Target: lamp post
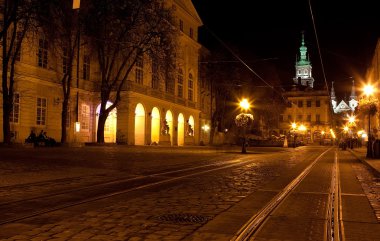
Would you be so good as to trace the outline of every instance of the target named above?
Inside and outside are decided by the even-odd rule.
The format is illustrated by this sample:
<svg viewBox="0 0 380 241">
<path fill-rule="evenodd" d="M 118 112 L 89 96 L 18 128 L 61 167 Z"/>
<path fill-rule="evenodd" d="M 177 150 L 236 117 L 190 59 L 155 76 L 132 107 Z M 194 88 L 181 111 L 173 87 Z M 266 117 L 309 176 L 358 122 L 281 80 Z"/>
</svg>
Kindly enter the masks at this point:
<svg viewBox="0 0 380 241">
<path fill-rule="evenodd" d="M 369 158 L 373 157 L 372 144 L 371 125 L 371 115 L 375 113 L 376 111 L 376 104 L 375 106 L 376 100 L 371 98 L 375 91 L 375 87 L 370 84 L 368 84 L 364 86 L 364 94 L 367 98 L 366 97 L 366 102 L 368 114 L 368 135 L 367 152 L 366 157 Z"/>
<path fill-rule="evenodd" d="M 253 119 L 253 115 L 251 114 L 246 113 L 250 108 L 251 105 L 247 99 L 242 99 L 239 104 L 240 107 L 243 112 L 237 115 L 235 119 L 235 122 L 237 126 L 242 128 L 243 130 L 243 134 L 242 149 L 241 153 L 246 153 L 246 127 L 251 125 L 250 124 L 252 123 Z"/>
</svg>

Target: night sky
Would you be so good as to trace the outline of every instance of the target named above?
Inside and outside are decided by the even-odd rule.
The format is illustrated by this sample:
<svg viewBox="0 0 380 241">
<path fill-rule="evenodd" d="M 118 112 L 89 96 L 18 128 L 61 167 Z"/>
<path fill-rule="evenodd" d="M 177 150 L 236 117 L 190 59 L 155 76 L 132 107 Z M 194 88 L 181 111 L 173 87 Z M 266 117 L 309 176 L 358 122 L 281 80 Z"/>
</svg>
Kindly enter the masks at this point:
<svg viewBox="0 0 380 241">
<path fill-rule="evenodd" d="M 294 0 L 288 1 L 280 0 L 228 1 L 192 0 L 205 26 L 200 29 L 200 42 L 211 50 L 218 43 L 210 33 L 210 30 L 226 44 L 242 53 L 247 53 L 257 59 L 269 59 L 276 66 L 278 73 L 281 78 L 282 86 L 291 85 L 295 72 L 294 65 L 301 39 L 301 31 L 305 31 L 305 41 L 308 48 L 313 68 L 314 85 L 324 85 L 324 81 L 310 9 L 308 0 Z M 329 87 L 334 80 L 338 94 L 342 97 L 350 92 L 353 77 L 357 83 L 363 80 L 375 47 L 377 39 L 380 35 L 380 14 L 375 5 L 376 1 L 369 1 L 311 0 L 311 4 L 324 67 Z M 260 74 L 260 69 L 255 69 L 255 64 L 249 65 Z M 244 56 L 239 56 L 243 59 L 250 57 Z"/>
</svg>

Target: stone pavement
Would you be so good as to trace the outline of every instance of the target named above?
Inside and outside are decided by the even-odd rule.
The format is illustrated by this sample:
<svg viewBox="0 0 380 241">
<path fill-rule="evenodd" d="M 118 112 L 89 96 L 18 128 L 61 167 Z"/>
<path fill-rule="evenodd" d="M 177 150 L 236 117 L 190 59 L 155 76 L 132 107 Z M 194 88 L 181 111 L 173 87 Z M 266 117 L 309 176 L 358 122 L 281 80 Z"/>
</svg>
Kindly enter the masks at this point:
<svg viewBox="0 0 380 241">
<path fill-rule="evenodd" d="M 368 158 L 366 157 L 367 149 L 366 147 L 362 147 L 360 148 L 355 148 L 351 150 L 349 149 L 352 153 L 358 157 L 361 161 L 377 173 L 377 175 L 380 175 L 380 159 Z"/>
</svg>

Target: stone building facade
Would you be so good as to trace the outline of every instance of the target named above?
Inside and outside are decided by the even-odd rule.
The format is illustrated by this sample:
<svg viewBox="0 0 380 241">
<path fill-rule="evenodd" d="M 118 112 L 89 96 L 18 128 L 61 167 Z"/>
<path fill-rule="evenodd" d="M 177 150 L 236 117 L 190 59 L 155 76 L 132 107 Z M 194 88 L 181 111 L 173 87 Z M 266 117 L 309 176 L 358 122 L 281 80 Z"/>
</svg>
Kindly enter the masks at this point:
<svg viewBox="0 0 380 241">
<path fill-rule="evenodd" d="M 179 48 L 177 55 L 178 72 L 171 92 L 167 91 L 164 80 L 155 77 L 153 63 L 147 58 L 142 59 L 134 66 L 134 71 L 121 94 L 121 103 L 108 117 L 105 127 L 105 142 L 114 143 L 118 142 L 133 145 L 149 145 L 153 144 L 170 145 L 199 145 L 201 137 L 209 139 L 206 132 L 202 132 L 202 128 L 209 122 L 207 114 L 203 114 L 202 110 L 209 110 L 207 101 L 201 106 L 202 95 L 199 78 L 199 54 L 201 46 L 198 42 L 198 28 L 203 24 L 190 0 L 171 0 L 168 4 L 173 7 L 175 14 L 176 27 L 180 33 L 178 38 Z M 14 107 L 11 117 L 11 128 L 13 135 L 13 142 L 22 143 L 32 130 L 37 133 L 44 129 L 50 137 L 60 140 L 61 130 L 62 94 L 62 88 L 59 81 L 59 73 L 58 69 L 62 69 L 62 60 L 57 58 L 53 55 L 48 43 L 41 37 L 33 42 L 25 41 L 22 47 L 20 58 L 16 66 Z M 86 54 L 86 46 L 82 45 L 80 51 L 78 86 L 73 86 L 70 100 L 69 117 L 67 122 L 68 142 L 96 142 L 97 120 L 100 102 L 100 94 L 97 90 L 99 78 L 99 72 L 95 64 L 95 60 L 89 58 Z M 80 124 L 79 132 L 75 130 L 76 115 Z M 0 134 L 0 141 L 4 140 L 2 128 Z M 0 119 L 0 129 L 2 126 L 2 119 Z M 74 67 L 74 75 L 77 70 Z"/>
</svg>

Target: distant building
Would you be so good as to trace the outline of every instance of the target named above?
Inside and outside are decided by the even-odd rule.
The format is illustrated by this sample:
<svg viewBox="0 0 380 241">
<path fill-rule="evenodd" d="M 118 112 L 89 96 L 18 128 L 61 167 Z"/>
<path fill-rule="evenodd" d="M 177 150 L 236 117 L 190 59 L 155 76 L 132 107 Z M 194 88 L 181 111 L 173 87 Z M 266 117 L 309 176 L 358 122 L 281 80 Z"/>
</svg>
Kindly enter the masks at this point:
<svg viewBox="0 0 380 241">
<path fill-rule="evenodd" d="M 318 90 L 314 88 L 314 79 L 312 75 L 312 69 L 311 62 L 308 56 L 303 33 L 302 34 L 301 46 L 299 49 L 300 53 L 300 57 L 296 59 L 295 68 L 296 72 L 293 81 L 293 86 L 291 90 L 287 90 L 284 94 L 288 102 L 284 112 L 280 116 L 280 133 L 285 135 L 294 134 L 295 131 L 298 138 L 296 139 L 306 143 L 318 142 L 327 137 L 330 133 L 331 117 L 330 99 L 327 89 L 322 89 Z M 306 130 L 292 130 L 291 123 L 296 123 L 297 126 L 304 125 Z"/>
<path fill-rule="evenodd" d="M 334 113 L 337 114 L 347 112 L 354 112 L 357 106 L 358 106 L 358 102 L 355 90 L 355 84 L 353 79 L 352 84 L 352 88 L 350 98 L 347 104 L 345 101 L 346 100 L 342 100 L 338 103 L 335 93 L 334 86 L 334 82 L 332 82 L 331 95 L 331 102 Z"/>
<path fill-rule="evenodd" d="M 148 56 L 138 59 L 131 75 L 125 85 L 119 105 L 109 114 L 105 126 L 105 142 L 115 143 L 120 142 L 132 145 L 147 145 L 156 144 L 181 146 L 186 145 L 197 145 L 202 140 L 209 140 L 207 126 L 210 122 L 210 100 L 201 96 L 209 94 L 207 84 L 199 85 L 199 53 L 201 46 L 198 42 L 198 28 L 203 24 L 191 0 L 171 0 L 166 3 L 174 9 L 175 25 L 178 31 L 177 72 L 173 81 L 169 81 L 159 77 L 155 63 Z M 19 58 L 16 64 L 14 106 L 10 120 L 13 142 L 23 142 L 32 129 L 38 132 L 43 129 L 50 136 L 59 141 L 61 135 L 62 87 L 59 80 L 65 68 L 65 60 L 59 59 L 53 54 L 53 50 L 47 40 L 41 35 L 36 41 L 24 41 Z M 69 102 L 67 127 L 68 142 L 96 142 L 97 125 L 100 105 L 99 82 L 99 69 L 96 64 L 96 60 L 87 55 L 87 47 L 82 44 L 80 49 L 79 70 L 73 69 L 74 74 L 79 71 L 78 85 L 72 86 L 72 92 Z M 0 117 L 0 141 L 3 141 L 2 119 Z M 75 126 L 76 118 L 80 125 L 79 133 L 75 133 Z M 33 36 L 39 33 L 28 33 Z M 2 115 L 2 108 L 0 108 L 0 115 Z"/>
</svg>

